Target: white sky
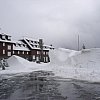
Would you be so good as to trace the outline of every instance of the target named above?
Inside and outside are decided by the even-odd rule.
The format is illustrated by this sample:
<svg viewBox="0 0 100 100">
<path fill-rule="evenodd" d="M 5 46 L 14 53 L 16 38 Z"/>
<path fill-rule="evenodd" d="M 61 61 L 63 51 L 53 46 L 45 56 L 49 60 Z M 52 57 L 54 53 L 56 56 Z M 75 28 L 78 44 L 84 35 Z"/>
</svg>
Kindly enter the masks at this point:
<svg viewBox="0 0 100 100">
<path fill-rule="evenodd" d="M 100 0 L 0 0 L 0 26 L 2 30 L 0 30 L 1 32 L 5 32 L 11 35 L 15 38 L 19 39 L 22 36 L 26 36 L 36 38 L 43 38 L 46 44 L 52 44 L 57 47 L 63 47 L 68 48 L 77 49 L 77 37 L 79 33 L 80 35 L 80 49 L 82 45 L 83 42 L 85 44 L 87 48 L 94 47 L 100 47 L 100 43 L 99 45 L 100 39 L 99 40 L 100 34 L 100 12 Z"/>
</svg>

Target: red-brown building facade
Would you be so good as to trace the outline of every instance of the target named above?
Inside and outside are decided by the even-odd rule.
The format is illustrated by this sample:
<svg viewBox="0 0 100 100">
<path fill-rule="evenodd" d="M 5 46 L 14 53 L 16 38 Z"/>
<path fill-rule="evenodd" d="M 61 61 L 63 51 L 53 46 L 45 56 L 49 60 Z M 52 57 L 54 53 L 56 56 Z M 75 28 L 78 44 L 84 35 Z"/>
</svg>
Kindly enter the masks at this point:
<svg viewBox="0 0 100 100">
<path fill-rule="evenodd" d="M 3 58 L 8 58 L 13 55 L 16 55 L 24 58 L 29 60 L 30 61 L 39 62 L 43 62 L 47 63 L 50 62 L 49 51 L 51 48 L 53 51 L 54 47 L 46 45 L 44 45 L 44 42 L 41 47 L 40 42 L 41 38 L 40 40 L 36 40 L 25 37 L 22 39 L 18 41 L 13 41 L 9 35 L 3 33 L 1 34 L 0 35 L 0 59 Z"/>
</svg>

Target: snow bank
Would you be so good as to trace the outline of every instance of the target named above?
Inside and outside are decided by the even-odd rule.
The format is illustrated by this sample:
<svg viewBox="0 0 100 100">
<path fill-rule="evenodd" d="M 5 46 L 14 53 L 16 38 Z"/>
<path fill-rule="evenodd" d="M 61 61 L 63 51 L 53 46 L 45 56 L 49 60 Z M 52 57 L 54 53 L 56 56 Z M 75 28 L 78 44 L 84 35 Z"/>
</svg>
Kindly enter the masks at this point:
<svg viewBox="0 0 100 100">
<path fill-rule="evenodd" d="M 47 64 L 38 64 L 34 62 L 30 62 L 27 60 L 18 56 L 14 55 L 12 56 L 8 59 L 7 60 L 9 67 L 6 67 L 6 70 L 1 70 L 0 68 L 0 74 L 14 74 L 26 72 L 30 72 L 40 70 L 50 70 L 47 66 Z"/>
<path fill-rule="evenodd" d="M 55 50 L 50 52 L 51 63 L 54 64 L 66 66 L 67 65 L 77 67 L 91 67 L 92 68 L 93 67 L 98 68 L 100 64 L 100 49 L 98 48 L 88 49 L 84 49 L 80 51 L 76 51 L 67 49 L 59 48 L 61 49 L 55 49 Z"/>
<path fill-rule="evenodd" d="M 70 58 L 74 56 L 78 55 L 81 53 L 78 51 L 72 50 L 61 48 L 57 49 L 54 49 L 56 50 L 50 51 L 50 53 L 51 63 L 54 64 L 64 65 L 69 63 Z"/>
<path fill-rule="evenodd" d="M 0 74 L 12 74 L 24 72 L 29 72 L 33 70 L 34 68 L 35 70 L 36 64 L 35 63 L 31 63 L 27 60 L 15 55 L 12 56 L 8 59 L 7 60 L 9 67 L 6 67 L 6 70 L 2 70 L 1 69 Z"/>
<path fill-rule="evenodd" d="M 18 56 L 14 55 L 7 60 L 7 61 L 10 67 L 12 67 L 14 70 L 17 66 L 17 68 L 21 68 L 21 70 L 23 66 L 24 68 L 29 62 L 29 61 Z M 16 66 L 16 67 L 15 68 L 15 66 Z"/>
<path fill-rule="evenodd" d="M 57 76 L 60 76 L 66 78 L 70 78 L 82 80 L 93 81 L 100 82 L 100 48 L 86 49 L 80 50 L 82 51 L 77 51 L 65 49 L 61 49 L 61 48 L 50 52 L 51 62 L 51 66 L 55 66 L 53 67 L 52 67 L 54 72 L 55 72 Z"/>
</svg>

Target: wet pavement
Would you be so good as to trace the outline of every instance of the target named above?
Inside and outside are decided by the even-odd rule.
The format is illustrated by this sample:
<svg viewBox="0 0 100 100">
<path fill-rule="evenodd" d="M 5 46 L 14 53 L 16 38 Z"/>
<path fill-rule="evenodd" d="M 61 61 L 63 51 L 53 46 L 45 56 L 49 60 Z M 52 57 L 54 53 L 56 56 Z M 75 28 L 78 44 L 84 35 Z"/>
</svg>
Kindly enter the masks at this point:
<svg viewBox="0 0 100 100">
<path fill-rule="evenodd" d="M 83 81 L 80 81 L 72 79 L 63 79 L 59 77 L 54 77 L 54 74 L 50 71 L 51 72 L 41 71 L 37 71 L 27 74 L 20 75 L 16 76 L 6 79 L 4 79 L 0 80 L 0 100 L 100 100 L 100 83 L 91 83 Z"/>
</svg>

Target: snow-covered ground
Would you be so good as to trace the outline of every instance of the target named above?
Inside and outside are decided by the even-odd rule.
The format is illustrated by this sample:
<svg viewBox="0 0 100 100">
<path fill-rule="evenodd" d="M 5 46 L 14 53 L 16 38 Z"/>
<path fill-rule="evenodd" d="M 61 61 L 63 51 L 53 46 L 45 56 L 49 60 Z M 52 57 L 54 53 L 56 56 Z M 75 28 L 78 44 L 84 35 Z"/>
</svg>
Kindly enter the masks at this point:
<svg viewBox="0 0 100 100">
<path fill-rule="evenodd" d="M 5 75 L 12 74 L 27 72 L 30 72 L 40 70 L 52 71 L 56 74 L 54 75 L 65 78 L 69 78 L 83 80 L 91 81 L 96 82 L 100 82 L 100 48 L 86 49 L 80 51 L 76 51 L 67 49 L 60 48 L 58 49 L 57 49 L 50 51 L 50 54 L 51 62 L 46 64 L 42 63 L 43 64 L 37 64 L 34 62 L 30 62 L 20 57 L 16 56 L 15 55 L 11 57 L 7 60 L 10 67 L 7 67 L 6 70 L 1 70 L 0 68 L 0 73 L 3 77 L 4 73 Z"/>
</svg>

